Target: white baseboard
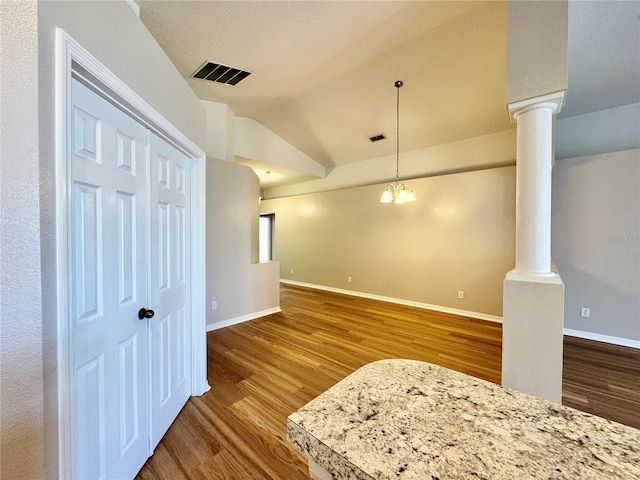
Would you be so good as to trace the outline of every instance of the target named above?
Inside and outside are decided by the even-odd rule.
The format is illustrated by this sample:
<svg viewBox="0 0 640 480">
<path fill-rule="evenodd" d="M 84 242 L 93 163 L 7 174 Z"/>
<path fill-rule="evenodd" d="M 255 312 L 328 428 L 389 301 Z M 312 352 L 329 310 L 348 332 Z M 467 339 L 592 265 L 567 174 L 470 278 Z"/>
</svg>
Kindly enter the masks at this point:
<svg viewBox="0 0 640 480">
<path fill-rule="evenodd" d="M 622 346 L 640 349 L 640 341 L 595 333 L 576 330 L 564 328 L 564 335 L 602 342 Z"/>
<path fill-rule="evenodd" d="M 354 291 L 284 279 L 280 279 L 281 283 L 337 293 L 387 302 L 453 314 L 495 322 L 502 323 L 502 317 L 469 311 L 405 300 Z M 640 349 L 640 341 L 636 340 L 577 330 L 564 328 L 564 335 L 607 343 L 622 346 Z M 207 325 L 206 331 L 208 332 L 283 311 L 280 307 L 260 311 Z"/>
<path fill-rule="evenodd" d="M 280 307 L 276 307 L 274 308 L 268 309 L 244 315 L 230 319 L 210 324 L 207 324 L 206 328 L 207 332 L 215 330 L 244 322 L 258 318 L 272 314 L 281 312 L 282 311 Z"/>
<path fill-rule="evenodd" d="M 319 285 L 301 282 L 285 279 L 280 279 L 281 283 L 321 290 L 364 298 L 376 300 L 403 305 L 452 314 L 494 322 L 502 323 L 502 317 L 482 313 L 463 310 L 447 307 L 429 304 L 407 300 L 354 291 Z"/>
</svg>

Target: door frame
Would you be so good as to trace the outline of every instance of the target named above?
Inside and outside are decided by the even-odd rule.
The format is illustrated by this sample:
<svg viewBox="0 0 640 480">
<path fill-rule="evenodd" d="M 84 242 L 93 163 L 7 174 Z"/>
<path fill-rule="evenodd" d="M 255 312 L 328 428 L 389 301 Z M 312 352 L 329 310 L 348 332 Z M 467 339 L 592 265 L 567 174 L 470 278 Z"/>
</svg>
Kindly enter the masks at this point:
<svg viewBox="0 0 640 480">
<path fill-rule="evenodd" d="M 71 276 L 70 267 L 71 250 L 69 217 L 70 199 L 68 195 L 70 182 L 70 137 L 72 116 L 71 101 L 71 81 L 73 76 L 89 86 L 105 99 L 130 115 L 191 158 L 190 232 L 191 236 L 191 366 L 191 396 L 201 395 L 210 389 L 207 379 L 206 365 L 205 254 L 206 157 L 203 151 L 150 105 L 146 102 L 61 28 L 56 28 L 55 125 L 56 150 L 55 155 L 56 268 L 57 300 L 57 343 L 58 441 L 58 478 L 74 478 L 75 459 L 74 440 L 75 425 L 73 417 L 75 384 L 72 369 L 72 330 L 70 326 L 70 314 Z"/>
</svg>

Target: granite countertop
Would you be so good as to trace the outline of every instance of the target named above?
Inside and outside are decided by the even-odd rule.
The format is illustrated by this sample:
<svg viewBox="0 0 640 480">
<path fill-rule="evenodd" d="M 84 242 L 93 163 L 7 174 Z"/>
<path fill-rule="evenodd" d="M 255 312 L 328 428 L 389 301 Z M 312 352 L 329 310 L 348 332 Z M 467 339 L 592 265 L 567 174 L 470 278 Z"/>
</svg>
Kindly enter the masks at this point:
<svg viewBox="0 0 640 480">
<path fill-rule="evenodd" d="M 529 479 L 565 479 L 569 480 L 640 479 L 640 430 L 620 424 L 428 363 L 409 360 L 384 360 L 365 365 L 288 417 L 288 440 L 336 479 L 417 479 L 421 480 L 472 479 L 502 480 Z"/>
</svg>

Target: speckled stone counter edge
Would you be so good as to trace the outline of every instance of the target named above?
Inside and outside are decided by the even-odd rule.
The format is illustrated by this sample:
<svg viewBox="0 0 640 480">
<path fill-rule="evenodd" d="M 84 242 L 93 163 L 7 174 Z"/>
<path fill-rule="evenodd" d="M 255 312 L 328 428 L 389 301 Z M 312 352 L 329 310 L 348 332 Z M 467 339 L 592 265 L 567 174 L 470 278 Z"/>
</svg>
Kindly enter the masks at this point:
<svg viewBox="0 0 640 480">
<path fill-rule="evenodd" d="M 287 419 L 287 440 L 296 447 L 309 458 L 311 458 L 319 465 L 336 476 L 341 479 L 358 480 L 375 480 L 375 479 L 350 462 L 347 458 L 339 454 L 330 447 L 316 438 L 290 419 Z"/>
<path fill-rule="evenodd" d="M 393 365 L 424 365 L 425 369 L 433 369 L 450 372 L 453 377 L 464 378 L 470 381 L 491 385 L 491 388 L 499 389 L 510 395 L 516 395 L 524 398 L 529 397 L 532 401 L 541 402 L 541 400 L 524 394 L 506 389 L 497 385 L 437 366 L 422 362 L 398 359 L 374 362 L 365 366 L 353 373 L 290 416 L 287 421 L 288 429 L 288 438 L 291 443 L 322 467 L 329 471 L 335 478 L 361 480 L 368 480 L 374 478 L 345 457 L 347 452 L 339 452 L 314 436 L 303 427 L 293 420 L 300 411 L 304 411 L 306 406 L 316 405 L 330 399 L 334 395 L 335 391 L 346 385 L 356 377 L 356 372 L 372 371 L 372 369 Z M 576 414 L 593 418 L 604 424 L 616 425 L 627 432 L 634 431 L 631 438 L 635 438 L 636 430 L 613 422 L 580 412 L 575 411 Z M 637 455 L 637 448 L 632 446 L 631 450 Z M 558 405 L 560 409 L 574 410 Z M 640 430 L 637 436 L 640 440 Z M 636 461 L 636 468 L 640 464 Z M 544 402 L 554 405 L 550 402 Z"/>
</svg>

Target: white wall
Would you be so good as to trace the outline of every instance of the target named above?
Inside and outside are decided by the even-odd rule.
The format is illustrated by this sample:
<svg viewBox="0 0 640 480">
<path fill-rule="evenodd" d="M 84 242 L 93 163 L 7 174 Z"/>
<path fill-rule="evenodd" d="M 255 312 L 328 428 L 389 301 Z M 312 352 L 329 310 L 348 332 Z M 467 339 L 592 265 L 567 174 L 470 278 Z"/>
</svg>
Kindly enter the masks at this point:
<svg viewBox="0 0 640 480">
<path fill-rule="evenodd" d="M 552 256 L 566 286 L 565 328 L 634 341 L 640 347 L 640 148 L 618 152 L 565 159 L 556 162 L 553 179 Z M 579 309 L 584 306 L 590 308 L 590 318 L 581 318 Z"/>
<path fill-rule="evenodd" d="M 316 177 L 326 177 L 326 168 L 253 119 L 244 117 L 236 117 L 234 126 L 235 136 L 235 143 L 234 152 L 237 156 L 282 167 L 307 175 L 312 175 Z"/>
<path fill-rule="evenodd" d="M 514 389 L 558 403 L 562 401 L 563 331 L 564 286 L 558 277 L 553 283 L 530 281 L 523 279 L 513 279 L 505 278 L 504 283 L 504 308 L 502 346 L 503 351 L 502 372 L 502 386 Z"/>
<path fill-rule="evenodd" d="M 48 99 L 53 87 L 54 39 L 56 25 L 61 27 L 102 62 L 129 86 L 195 143 L 204 150 L 205 144 L 205 114 L 204 107 L 153 37 L 124 0 L 114 1 L 68 1 L 40 2 L 39 10 L 40 71 L 45 74 L 46 81 L 41 85 Z"/>
<path fill-rule="evenodd" d="M 54 193 L 54 159 L 55 143 L 54 120 L 55 36 L 56 25 L 64 29 L 201 148 L 205 147 L 204 108 L 159 46 L 126 2 L 1 2 L 2 24 L 2 222 L 0 259 L 2 287 L 2 390 L 0 402 L 2 412 L 1 477 L 15 479 L 55 478 L 57 470 L 58 443 L 57 438 L 56 319 L 56 280 Z"/>
<path fill-rule="evenodd" d="M 206 130 L 208 133 L 206 137 L 206 152 L 208 157 L 219 159 L 232 162 L 234 158 L 235 132 L 234 124 L 235 122 L 235 114 L 227 104 L 208 101 L 202 101 L 206 111 Z"/>
<path fill-rule="evenodd" d="M 508 104 L 550 93 L 566 90 L 568 83 L 567 47 L 568 41 L 568 2 L 563 0 L 554 2 L 532 1 L 509 1 L 508 25 L 507 94 L 506 103 Z"/>
</svg>

